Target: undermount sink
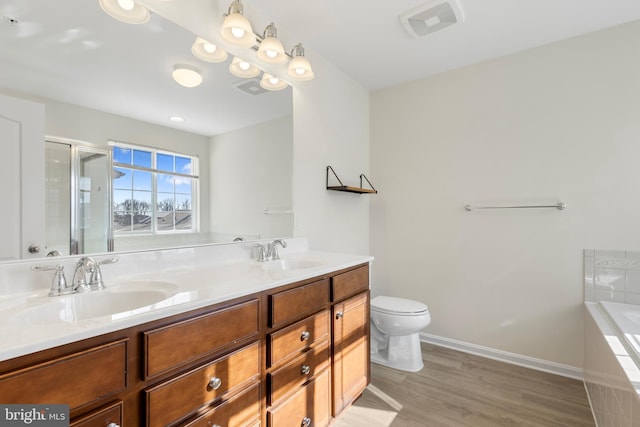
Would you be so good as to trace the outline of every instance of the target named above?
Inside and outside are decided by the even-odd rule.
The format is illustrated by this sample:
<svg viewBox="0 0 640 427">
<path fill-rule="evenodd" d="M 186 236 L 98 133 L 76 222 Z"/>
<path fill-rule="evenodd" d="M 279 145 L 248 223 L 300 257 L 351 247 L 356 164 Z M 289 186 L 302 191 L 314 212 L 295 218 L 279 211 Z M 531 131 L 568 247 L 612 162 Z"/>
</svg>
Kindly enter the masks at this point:
<svg viewBox="0 0 640 427">
<path fill-rule="evenodd" d="M 318 261 L 310 260 L 295 260 L 282 259 L 278 260 L 268 261 L 264 263 L 263 268 L 270 270 L 282 271 L 293 270 L 298 270 L 318 267 L 322 265 L 322 263 Z"/>
<path fill-rule="evenodd" d="M 101 291 L 92 291 L 55 297 L 41 297 L 42 301 L 25 301 L 22 307 L 18 306 L 11 309 L 15 314 L 8 316 L 7 323 L 15 325 L 40 325 L 64 322 L 74 322 L 106 316 L 119 317 L 149 310 L 151 306 L 169 298 L 177 293 L 178 287 L 170 283 L 154 281 L 124 283 Z"/>
</svg>

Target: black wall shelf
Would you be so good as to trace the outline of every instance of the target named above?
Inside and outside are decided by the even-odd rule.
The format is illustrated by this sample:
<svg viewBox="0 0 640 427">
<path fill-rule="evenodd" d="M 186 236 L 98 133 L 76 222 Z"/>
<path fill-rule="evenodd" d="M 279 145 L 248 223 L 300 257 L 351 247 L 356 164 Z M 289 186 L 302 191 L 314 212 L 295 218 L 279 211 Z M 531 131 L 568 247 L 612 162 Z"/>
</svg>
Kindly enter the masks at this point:
<svg viewBox="0 0 640 427">
<path fill-rule="evenodd" d="M 347 192 L 359 194 L 373 194 L 377 193 L 377 191 L 366 176 L 364 174 L 360 174 L 360 187 L 345 186 L 335 172 L 331 166 L 327 166 L 326 173 L 326 190 Z M 329 186 L 329 173 L 330 171 L 340 184 L 339 186 Z M 370 187 L 371 188 L 363 188 L 363 178 Z"/>
</svg>

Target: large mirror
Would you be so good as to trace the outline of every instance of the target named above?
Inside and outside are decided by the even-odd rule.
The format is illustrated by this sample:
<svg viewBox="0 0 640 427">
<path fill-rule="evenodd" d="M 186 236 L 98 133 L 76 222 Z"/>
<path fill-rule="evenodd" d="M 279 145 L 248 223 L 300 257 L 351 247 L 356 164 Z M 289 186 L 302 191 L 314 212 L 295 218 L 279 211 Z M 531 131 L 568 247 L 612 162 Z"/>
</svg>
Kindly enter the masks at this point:
<svg viewBox="0 0 640 427">
<path fill-rule="evenodd" d="M 259 79 L 239 79 L 228 71 L 231 56 L 224 63 L 210 63 L 199 60 L 190 51 L 197 36 L 153 13 L 148 23 L 137 25 L 125 24 L 112 18 L 101 9 L 98 0 L 67 0 L 63 3 L 37 0 L 9 0 L 0 5 L 0 95 L 35 101 L 45 105 L 45 132 L 47 136 L 47 199 L 33 209 L 45 209 L 48 238 L 39 255 L 151 249 L 204 243 L 292 236 L 293 218 L 291 211 L 292 133 L 292 90 L 266 91 L 259 86 Z M 181 199 L 180 205 L 193 213 L 194 232 L 184 233 L 180 227 L 138 230 L 113 227 L 114 215 L 122 214 L 125 202 L 104 197 L 115 193 L 114 183 L 123 169 L 112 166 L 114 147 L 156 153 L 176 159 L 192 158 L 197 165 L 192 198 Z M 175 82 L 170 74 L 178 64 L 197 69 L 203 77 L 203 84 L 188 89 Z M 106 218 L 94 211 L 98 201 L 109 209 Z M 145 212 L 151 222 L 159 221 L 157 214 Z M 94 236 L 98 241 L 84 241 L 82 236 Z M 84 167 L 99 160 L 100 167 Z M 106 164 L 108 172 L 95 175 Z M 162 201 L 153 197 L 153 205 L 157 207 Z M 83 175 L 83 170 L 92 170 L 93 176 Z M 52 199 L 56 192 L 64 195 Z M 175 213 L 171 218 L 184 218 Z"/>
</svg>

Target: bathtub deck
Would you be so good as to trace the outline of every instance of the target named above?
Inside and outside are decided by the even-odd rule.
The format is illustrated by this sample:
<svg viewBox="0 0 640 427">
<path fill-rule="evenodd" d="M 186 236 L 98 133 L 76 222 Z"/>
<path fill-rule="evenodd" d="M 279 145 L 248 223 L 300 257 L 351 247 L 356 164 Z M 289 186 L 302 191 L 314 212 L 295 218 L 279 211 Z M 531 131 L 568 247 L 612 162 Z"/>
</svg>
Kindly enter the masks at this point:
<svg viewBox="0 0 640 427">
<path fill-rule="evenodd" d="M 358 401 L 335 423 L 333 427 L 429 427 L 450 426 L 489 427 L 508 426 L 553 427 L 566 426 L 570 427 L 595 426 L 584 388 L 583 382 L 512 365 L 444 348 L 422 343 L 424 368 L 419 374 L 410 374 L 372 364 L 372 384 Z"/>
</svg>

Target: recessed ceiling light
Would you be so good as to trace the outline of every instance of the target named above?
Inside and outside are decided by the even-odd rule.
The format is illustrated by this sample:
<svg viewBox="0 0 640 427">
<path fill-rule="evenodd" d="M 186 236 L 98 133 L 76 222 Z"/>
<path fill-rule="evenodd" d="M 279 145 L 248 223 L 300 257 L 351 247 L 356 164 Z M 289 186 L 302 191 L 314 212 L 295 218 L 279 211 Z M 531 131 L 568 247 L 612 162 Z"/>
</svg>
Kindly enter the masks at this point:
<svg viewBox="0 0 640 427">
<path fill-rule="evenodd" d="M 199 70 L 193 67 L 186 65 L 175 65 L 172 74 L 174 80 L 182 86 L 190 88 L 198 86 L 203 82 L 203 78 Z"/>
<path fill-rule="evenodd" d="M 173 122 L 180 123 L 184 122 L 186 120 L 182 117 L 178 116 L 171 116 L 170 115 L 169 120 Z"/>
</svg>

